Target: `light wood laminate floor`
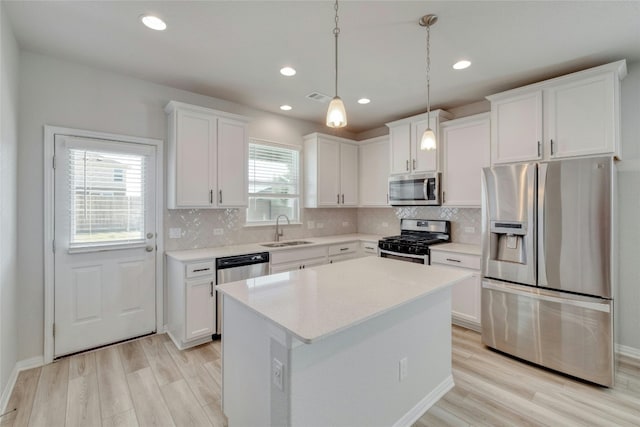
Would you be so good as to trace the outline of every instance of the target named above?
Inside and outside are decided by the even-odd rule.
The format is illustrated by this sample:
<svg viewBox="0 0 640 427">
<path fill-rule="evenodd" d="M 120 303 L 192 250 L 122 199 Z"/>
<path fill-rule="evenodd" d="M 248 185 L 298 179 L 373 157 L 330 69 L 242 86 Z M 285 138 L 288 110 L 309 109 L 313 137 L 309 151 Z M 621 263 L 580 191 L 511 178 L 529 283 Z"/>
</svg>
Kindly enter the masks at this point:
<svg viewBox="0 0 640 427">
<path fill-rule="evenodd" d="M 18 410 L 2 418 L 1 426 L 217 426 L 227 425 L 220 407 L 220 341 L 179 352 L 166 335 L 154 335 L 130 342 L 67 358 L 46 366 L 21 372 L 7 407 Z M 453 327 L 453 370 L 455 386 L 413 426 L 640 426 L 640 362 L 632 360 L 619 360 L 615 387 L 607 389 L 585 383 L 511 358 L 483 347 L 478 333 L 458 327 Z"/>
</svg>

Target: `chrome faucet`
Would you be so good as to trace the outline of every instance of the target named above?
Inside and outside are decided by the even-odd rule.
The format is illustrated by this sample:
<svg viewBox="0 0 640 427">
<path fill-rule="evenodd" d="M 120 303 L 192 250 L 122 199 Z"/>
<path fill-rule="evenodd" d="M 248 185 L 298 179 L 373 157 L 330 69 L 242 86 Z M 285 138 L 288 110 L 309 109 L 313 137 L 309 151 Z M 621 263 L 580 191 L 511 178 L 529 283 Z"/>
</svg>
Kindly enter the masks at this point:
<svg viewBox="0 0 640 427">
<path fill-rule="evenodd" d="M 285 217 L 287 221 L 288 224 L 290 224 L 290 221 L 286 214 L 281 214 L 277 216 L 276 220 L 275 239 L 276 242 L 279 242 L 280 237 L 284 236 L 283 235 L 283 231 L 279 229 L 279 218 L 281 217 Z"/>
</svg>

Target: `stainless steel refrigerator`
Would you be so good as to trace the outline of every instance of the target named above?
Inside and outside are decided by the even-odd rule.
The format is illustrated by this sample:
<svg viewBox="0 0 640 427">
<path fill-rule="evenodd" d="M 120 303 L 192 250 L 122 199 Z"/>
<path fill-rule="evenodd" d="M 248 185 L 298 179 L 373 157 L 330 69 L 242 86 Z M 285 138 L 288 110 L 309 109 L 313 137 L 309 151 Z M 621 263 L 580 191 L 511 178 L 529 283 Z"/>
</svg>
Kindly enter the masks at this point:
<svg viewBox="0 0 640 427">
<path fill-rule="evenodd" d="M 612 225 L 615 187 L 613 158 L 601 157 L 548 162 L 498 166 L 483 169 L 482 250 L 482 339 L 487 346 L 552 369 L 605 386 L 612 386 L 614 375 L 613 295 L 614 273 L 612 252 L 614 235 Z"/>
</svg>

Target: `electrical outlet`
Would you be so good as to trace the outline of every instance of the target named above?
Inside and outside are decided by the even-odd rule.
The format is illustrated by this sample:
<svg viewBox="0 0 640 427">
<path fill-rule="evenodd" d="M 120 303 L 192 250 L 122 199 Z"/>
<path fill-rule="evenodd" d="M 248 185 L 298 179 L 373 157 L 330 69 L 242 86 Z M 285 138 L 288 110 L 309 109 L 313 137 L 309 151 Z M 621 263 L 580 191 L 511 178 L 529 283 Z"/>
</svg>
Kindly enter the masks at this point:
<svg viewBox="0 0 640 427">
<path fill-rule="evenodd" d="M 408 374 L 408 360 L 406 356 L 399 361 L 399 381 L 402 381 L 407 378 Z"/>
<path fill-rule="evenodd" d="M 315 227 L 315 221 L 313 221 L 309 220 L 308 222 L 307 220 L 307 228 L 310 229 L 314 229 Z"/>
<path fill-rule="evenodd" d="M 475 233 L 475 227 L 471 226 L 466 226 L 468 227 L 464 227 L 464 232 L 467 233 Z"/>
<path fill-rule="evenodd" d="M 283 363 L 278 360 L 275 357 L 272 361 L 272 382 L 279 390 L 283 391 L 283 384 L 284 368 Z"/>
<path fill-rule="evenodd" d="M 169 237 L 170 239 L 174 239 L 181 238 L 182 236 L 182 232 L 181 228 L 169 228 Z"/>
<path fill-rule="evenodd" d="M 213 234 L 217 236 L 220 236 L 224 234 L 224 230 L 221 228 L 217 228 L 213 229 Z"/>
</svg>

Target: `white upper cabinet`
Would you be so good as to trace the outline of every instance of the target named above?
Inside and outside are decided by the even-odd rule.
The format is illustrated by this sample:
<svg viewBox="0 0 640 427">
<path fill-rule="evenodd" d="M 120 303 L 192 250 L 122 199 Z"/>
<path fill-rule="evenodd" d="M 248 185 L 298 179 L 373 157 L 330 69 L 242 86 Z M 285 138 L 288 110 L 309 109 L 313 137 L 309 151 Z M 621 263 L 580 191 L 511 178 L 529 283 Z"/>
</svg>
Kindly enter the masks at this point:
<svg viewBox="0 0 640 427">
<path fill-rule="evenodd" d="M 358 205 L 358 148 L 354 141 L 317 133 L 304 136 L 305 207 L 309 208 L 322 207 L 352 207 Z"/>
<path fill-rule="evenodd" d="M 386 124 L 390 129 L 390 174 L 408 174 L 426 172 L 431 172 L 439 170 L 438 159 L 438 149 L 429 151 L 419 149 L 422 134 L 428 125 L 427 114 L 423 114 L 388 123 Z M 435 110 L 430 112 L 430 126 L 436 135 L 437 141 L 440 141 L 440 131 L 439 127 L 441 123 L 451 118 L 451 114 L 443 110 Z"/>
<path fill-rule="evenodd" d="M 248 121 L 245 117 L 187 104 L 171 101 L 165 108 L 168 118 L 168 148 L 167 205 L 168 209 L 193 208 L 212 208 L 241 207 L 247 205 L 247 125 Z"/>
<path fill-rule="evenodd" d="M 490 166 L 490 113 L 485 113 L 445 122 L 441 127 L 443 166 L 443 206 L 469 207 L 479 207 L 481 203 L 481 168 Z"/>
<path fill-rule="evenodd" d="M 388 183 L 390 162 L 389 161 L 389 136 L 382 136 L 362 141 L 360 141 L 359 150 L 359 196 L 360 206 L 365 207 L 373 207 L 388 206 Z"/>
<path fill-rule="evenodd" d="M 626 61 L 623 60 L 490 96 L 492 115 L 491 160 L 493 164 L 595 155 L 620 155 L 620 82 L 626 75 Z"/>
</svg>

